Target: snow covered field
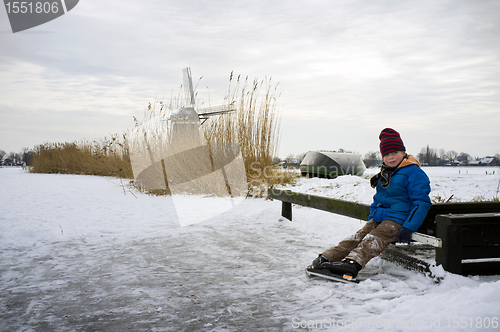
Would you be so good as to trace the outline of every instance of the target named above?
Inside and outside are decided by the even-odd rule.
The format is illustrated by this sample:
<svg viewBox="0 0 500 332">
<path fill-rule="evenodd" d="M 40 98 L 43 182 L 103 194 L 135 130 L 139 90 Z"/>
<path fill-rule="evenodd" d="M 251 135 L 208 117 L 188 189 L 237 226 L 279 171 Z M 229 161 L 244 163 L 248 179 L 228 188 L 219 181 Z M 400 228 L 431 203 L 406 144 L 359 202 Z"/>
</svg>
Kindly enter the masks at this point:
<svg viewBox="0 0 500 332">
<path fill-rule="evenodd" d="M 359 275 L 364 281 L 357 285 L 336 283 L 307 277 L 303 269 L 323 250 L 362 227 L 361 221 L 307 208 L 294 207 L 294 219 L 291 223 L 280 216 L 282 202 L 248 198 L 231 210 L 205 221 L 180 228 L 172 198 L 146 196 L 122 186 L 119 179 L 86 176 L 31 174 L 18 168 L 0 168 L 0 320 L 0 331 L 300 331 L 349 330 L 378 331 L 498 331 L 500 322 L 500 276 L 478 276 L 464 277 L 443 272 L 444 280 L 437 285 L 432 279 L 378 258 L 373 259 Z M 432 196 L 446 199 L 450 196 L 463 201 L 481 198 L 489 199 L 498 195 L 499 168 L 424 168 L 432 182 Z M 302 179 L 289 189 L 369 203 L 374 192 L 368 184 L 368 177 L 377 171 L 369 169 L 364 177 L 346 176 L 335 179 Z M 211 204 L 193 205 L 193 212 L 206 210 L 218 204 L 216 199 L 205 198 Z"/>
</svg>

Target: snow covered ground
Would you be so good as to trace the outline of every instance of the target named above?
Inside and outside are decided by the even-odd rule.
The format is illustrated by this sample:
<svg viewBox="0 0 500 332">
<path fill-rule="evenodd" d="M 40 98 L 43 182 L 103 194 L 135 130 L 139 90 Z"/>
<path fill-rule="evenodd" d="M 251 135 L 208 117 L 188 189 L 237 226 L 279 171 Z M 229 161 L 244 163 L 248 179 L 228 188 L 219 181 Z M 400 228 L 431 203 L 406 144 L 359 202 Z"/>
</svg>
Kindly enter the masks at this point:
<svg viewBox="0 0 500 332">
<path fill-rule="evenodd" d="M 465 277 L 442 272 L 445 277 L 441 283 L 378 258 L 373 259 L 359 275 L 363 281 L 358 284 L 342 284 L 307 277 L 303 269 L 323 250 L 362 227 L 362 221 L 302 207 L 294 207 L 294 219 L 291 223 L 280 216 L 281 202 L 261 199 L 246 199 L 232 210 L 190 226 L 180 227 L 172 199 L 168 197 L 151 197 L 122 186 L 119 179 L 87 176 L 32 174 L 18 168 L 0 168 L 0 331 L 296 331 L 352 330 L 375 331 L 499 331 L 500 309 L 500 276 L 477 276 Z M 465 201 L 481 198 L 489 199 L 498 195 L 499 168 L 425 168 L 432 182 L 432 196 Z M 368 203 L 374 192 L 368 184 L 369 175 L 377 171 L 369 169 L 364 177 L 346 176 L 335 179 L 302 179 L 289 189 Z M 203 213 L 219 203 L 215 199 L 204 198 L 210 204 L 193 204 L 193 213 Z"/>
</svg>

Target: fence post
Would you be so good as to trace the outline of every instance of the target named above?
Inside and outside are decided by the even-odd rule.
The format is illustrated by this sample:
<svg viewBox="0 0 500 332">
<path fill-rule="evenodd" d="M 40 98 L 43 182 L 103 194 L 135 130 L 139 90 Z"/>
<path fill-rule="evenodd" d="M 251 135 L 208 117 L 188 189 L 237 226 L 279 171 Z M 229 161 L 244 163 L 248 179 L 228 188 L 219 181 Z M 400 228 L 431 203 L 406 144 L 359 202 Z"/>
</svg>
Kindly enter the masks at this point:
<svg viewBox="0 0 500 332">
<path fill-rule="evenodd" d="M 283 201 L 282 204 L 282 216 L 286 218 L 291 221 L 292 221 L 292 203 Z"/>
</svg>

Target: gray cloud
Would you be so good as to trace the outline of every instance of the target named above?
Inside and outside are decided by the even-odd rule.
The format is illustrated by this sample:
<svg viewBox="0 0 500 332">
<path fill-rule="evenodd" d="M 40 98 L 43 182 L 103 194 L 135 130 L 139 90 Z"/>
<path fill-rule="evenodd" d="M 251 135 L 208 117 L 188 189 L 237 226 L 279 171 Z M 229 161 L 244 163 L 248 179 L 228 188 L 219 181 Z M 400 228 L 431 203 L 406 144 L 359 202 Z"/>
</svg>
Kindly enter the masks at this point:
<svg viewBox="0 0 500 332">
<path fill-rule="evenodd" d="M 263 1 L 245 2 L 223 1 L 105 1 L 86 0 L 80 2 L 71 12 L 56 20 L 28 31 L 15 34 L 0 33 L 0 111 L 3 128 L 8 124 L 19 132 L 25 128 L 20 116 L 32 119 L 36 113 L 63 115 L 69 120 L 61 123 L 57 115 L 49 123 L 85 136 L 103 135 L 124 130 L 133 125 L 131 115 L 141 116 L 147 103 L 155 98 L 166 98 L 177 92 L 182 81 L 181 69 L 190 65 L 195 78 L 204 76 L 198 87 L 201 97 L 210 95 L 211 103 L 218 104 L 227 92 L 229 72 L 256 77 L 270 76 L 281 84 L 282 137 L 280 154 L 298 153 L 313 149 L 351 149 L 362 153 L 378 149 L 377 134 L 383 127 L 392 126 L 401 131 L 406 144 L 415 152 L 429 143 L 432 147 L 460 150 L 479 155 L 500 153 L 499 120 L 498 116 L 500 73 L 498 37 L 500 32 L 500 5 L 494 1 L 471 2 L 467 1 L 376 1 Z M 15 150 L 21 148 L 1 130 L 0 149 Z M 42 121 L 32 140 L 47 141 L 44 129 L 48 124 Z M 0 31 L 9 30 L 5 12 L 0 10 Z M 80 115 L 89 113 L 95 122 L 92 128 L 85 125 Z M 17 113 L 16 122 L 5 114 Z M 58 139 L 71 138 L 62 131 Z"/>
</svg>

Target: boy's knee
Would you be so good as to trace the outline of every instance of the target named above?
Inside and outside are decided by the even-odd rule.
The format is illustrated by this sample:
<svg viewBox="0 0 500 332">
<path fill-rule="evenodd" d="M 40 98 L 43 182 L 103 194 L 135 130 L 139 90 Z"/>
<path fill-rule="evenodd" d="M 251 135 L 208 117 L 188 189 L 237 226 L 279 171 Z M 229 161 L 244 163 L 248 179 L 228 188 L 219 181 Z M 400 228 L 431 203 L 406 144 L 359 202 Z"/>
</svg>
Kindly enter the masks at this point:
<svg viewBox="0 0 500 332">
<path fill-rule="evenodd" d="M 392 220 L 386 220 L 383 222 L 375 229 L 369 234 L 371 234 L 389 243 L 397 241 L 397 234 L 402 227 L 400 224 Z"/>
</svg>

